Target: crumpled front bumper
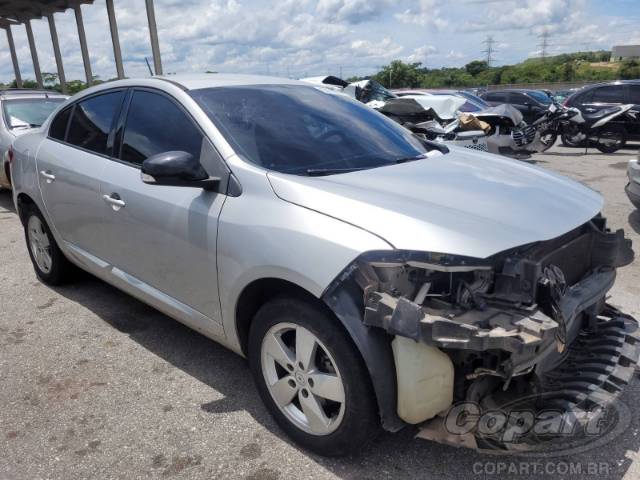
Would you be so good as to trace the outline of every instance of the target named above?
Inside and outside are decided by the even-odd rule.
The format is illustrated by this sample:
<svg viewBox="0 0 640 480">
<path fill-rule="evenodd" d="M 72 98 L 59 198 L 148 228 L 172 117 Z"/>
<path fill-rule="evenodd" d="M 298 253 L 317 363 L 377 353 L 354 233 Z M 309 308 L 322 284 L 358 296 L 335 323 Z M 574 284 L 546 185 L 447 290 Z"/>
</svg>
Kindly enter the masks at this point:
<svg viewBox="0 0 640 480">
<path fill-rule="evenodd" d="M 369 295 L 365 311 L 364 324 L 385 329 L 389 334 L 402 336 L 444 349 L 479 351 L 502 350 L 511 354 L 508 371 L 501 372 L 506 377 L 520 374 L 550 355 L 557 345 L 558 331 L 559 326 L 557 321 L 546 315 L 539 308 L 505 309 L 490 306 L 481 311 L 471 310 L 452 318 L 431 313 L 419 305 L 403 297 L 394 297 L 386 293 L 373 292 Z M 566 331 L 562 340 L 568 344 L 574 340 L 586 315 L 595 320 L 607 291 L 614 285 L 616 274 L 615 269 L 608 269 L 592 274 L 568 289 L 560 301 L 559 307 Z"/>
<path fill-rule="evenodd" d="M 536 373 L 539 383 L 537 393 L 526 400 L 529 406 L 533 405 L 538 412 L 563 412 L 582 422 L 591 417 L 582 413 L 588 412 L 591 416 L 608 407 L 622 392 L 633 376 L 640 356 L 640 331 L 636 320 L 607 304 L 592 329 L 580 331 L 567 350 L 561 361 L 548 370 Z M 504 442 L 499 436 L 483 435 L 476 429 L 461 435 L 450 431 L 447 426 L 447 411 L 443 414 L 422 424 L 417 437 L 451 445 L 480 449 L 525 451 L 538 444 L 540 440 L 525 433 L 514 442 Z M 510 409 L 522 406 L 516 401 L 503 406 L 497 401 L 484 401 L 484 408 L 494 410 L 503 409 L 506 418 L 510 418 Z"/>
</svg>

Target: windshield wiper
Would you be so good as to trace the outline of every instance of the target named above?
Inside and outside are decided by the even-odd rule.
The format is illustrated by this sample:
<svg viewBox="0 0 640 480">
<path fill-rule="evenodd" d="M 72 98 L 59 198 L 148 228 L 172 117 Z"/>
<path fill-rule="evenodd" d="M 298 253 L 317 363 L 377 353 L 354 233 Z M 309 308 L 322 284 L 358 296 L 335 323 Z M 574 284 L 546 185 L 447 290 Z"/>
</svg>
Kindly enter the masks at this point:
<svg viewBox="0 0 640 480">
<path fill-rule="evenodd" d="M 400 158 L 393 161 L 394 164 L 399 164 L 423 159 L 427 158 L 426 154 L 420 154 L 416 156 L 406 157 Z"/>
<path fill-rule="evenodd" d="M 404 157 L 393 160 L 387 164 L 383 164 L 364 167 L 355 167 L 333 168 L 312 168 L 305 171 L 308 176 L 317 176 L 337 174 L 346 173 L 365 170 L 392 165 L 404 163 L 411 161 L 419 160 L 427 158 L 427 154 L 419 154 L 419 155 L 408 157 Z"/>
<path fill-rule="evenodd" d="M 374 167 L 352 167 L 348 168 L 315 168 L 305 170 L 305 173 L 309 176 L 319 176 L 336 174 L 347 173 L 351 172 L 364 170 L 369 169 Z"/>
</svg>

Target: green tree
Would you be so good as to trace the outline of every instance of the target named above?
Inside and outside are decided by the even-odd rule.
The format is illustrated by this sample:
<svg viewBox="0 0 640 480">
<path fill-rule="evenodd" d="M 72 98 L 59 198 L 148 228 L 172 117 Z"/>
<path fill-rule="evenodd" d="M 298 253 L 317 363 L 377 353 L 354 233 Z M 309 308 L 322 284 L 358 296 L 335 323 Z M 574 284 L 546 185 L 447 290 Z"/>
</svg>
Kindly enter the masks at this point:
<svg viewBox="0 0 640 480">
<path fill-rule="evenodd" d="M 640 62 L 636 60 L 624 60 L 620 65 L 618 72 L 621 79 L 635 79 L 640 78 Z"/>
<path fill-rule="evenodd" d="M 388 88 L 414 88 L 420 86 L 421 73 L 420 71 L 421 63 L 406 63 L 399 60 L 394 60 L 388 65 L 383 67 L 381 71 L 374 75 L 374 79 Z"/>
<path fill-rule="evenodd" d="M 34 89 L 38 88 L 37 82 L 35 80 L 27 79 L 23 79 L 22 84 L 22 88 L 30 89 Z M 18 88 L 16 80 L 15 79 L 10 83 L 10 88 Z"/>
<path fill-rule="evenodd" d="M 486 61 L 479 61 L 475 60 L 465 65 L 465 69 L 468 74 L 475 76 L 479 74 L 488 69 L 488 65 Z"/>
</svg>

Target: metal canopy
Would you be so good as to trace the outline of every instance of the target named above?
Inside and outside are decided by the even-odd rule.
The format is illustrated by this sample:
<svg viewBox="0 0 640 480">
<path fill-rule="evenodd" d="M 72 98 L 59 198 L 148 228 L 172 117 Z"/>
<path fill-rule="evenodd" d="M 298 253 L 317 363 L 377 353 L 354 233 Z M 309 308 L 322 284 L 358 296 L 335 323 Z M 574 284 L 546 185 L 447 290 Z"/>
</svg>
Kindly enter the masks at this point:
<svg viewBox="0 0 640 480">
<path fill-rule="evenodd" d="M 37 83 L 41 89 L 43 84 L 35 42 L 30 22 L 35 19 L 46 18 L 49 25 L 60 85 L 63 91 L 66 92 L 66 82 L 60 49 L 54 17 L 54 13 L 63 12 L 72 8 L 74 12 L 87 84 L 93 84 L 93 79 L 81 8 L 81 4 L 92 4 L 94 0 L 0 0 L 0 29 L 5 29 L 18 88 L 22 88 L 22 82 L 11 27 L 17 25 L 24 24 L 26 30 Z M 106 0 L 109 24 L 118 78 L 124 78 L 124 72 L 113 0 Z M 149 27 L 150 38 L 156 75 L 162 74 L 162 68 L 158 38 L 153 0 L 145 0 Z"/>
<path fill-rule="evenodd" d="M 0 0 L 0 18 L 11 19 L 19 22 L 23 22 L 29 20 L 42 18 L 50 13 L 62 12 L 80 4 L 91 4 L 94 0 L 42 0 L 38 1 L 34 0 Z"/>
</svg>

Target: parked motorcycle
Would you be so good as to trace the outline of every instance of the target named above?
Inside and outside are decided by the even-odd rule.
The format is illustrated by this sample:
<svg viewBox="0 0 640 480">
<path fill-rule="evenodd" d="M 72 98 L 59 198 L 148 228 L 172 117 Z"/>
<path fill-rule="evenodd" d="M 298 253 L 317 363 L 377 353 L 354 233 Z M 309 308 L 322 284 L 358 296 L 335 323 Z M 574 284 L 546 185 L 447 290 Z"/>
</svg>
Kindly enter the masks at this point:
<svg viewBox="0 0 640 480">
<path fill-rule="evenodd" d="M 563 144 L 567 146 L 587 146 L 592 143 L 601 153 L 612 153 L 625 146 L 627 138 L 627 132 L 624 126 L 614 120 L 622 116 L 627 115 L 637 119 L 639 113 L 633 110 L 634 105 L 628 104 L 600 110 L 594 114 L 584 114 L 577 108 L 564 108 L 564 115 L 558 126 Z"/>
</svg>

